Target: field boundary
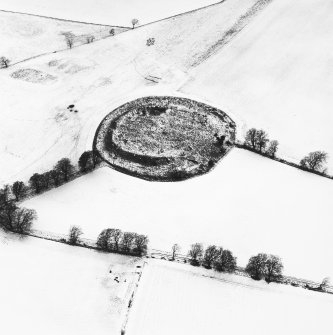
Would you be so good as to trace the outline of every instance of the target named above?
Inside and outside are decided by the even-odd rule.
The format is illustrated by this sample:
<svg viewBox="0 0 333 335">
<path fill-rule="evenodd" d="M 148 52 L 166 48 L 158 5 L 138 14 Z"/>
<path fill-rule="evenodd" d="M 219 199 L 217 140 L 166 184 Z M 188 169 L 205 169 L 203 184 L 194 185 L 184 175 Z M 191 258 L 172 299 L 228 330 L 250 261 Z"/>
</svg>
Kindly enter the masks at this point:
<svg viewBox="0 0 333 335">
<path fill-rule="evenodd" d="M 322 172 L 308 169 L 297 164 L 282 158 L 270 156 L 262 152 L 260 152 L 246 145 L 239 142 L 240 141 L 235 141 L 235 147 L 252 152 L 261 156 L 275 161 L 298 169 L 303 171 L 306 172 L 313 174 L 329 179 L 333 180 L 333 176 Z"/>
<path fill-rule="evenodd" d="M 281 279 L 275 283 L 289 285 L 296 287 L 300 287 L 304 289 L 307 289 L 323 293 L 333 294 L 333 285 L 326 286 L 326 292 L 318 289 L 321 283 L 306 279 L 283 275 Z M 159 259 L 167 261 L 173 261 L 181 263 L 187 263 L 190 267 L 190 257 L 186 255 L 182 254 L 178 254 L 175 256 L 175 260 L 171 260 L 172 256 L 171 252 L 155 249 L 150 249 L 149 253 L 149 257 L 152 258 Z M 244 267 L 237 266 L 236 271 L 232 274 L 236 275 L 251 278 L 249 274 L 246 272 Z M 206 276 L 210 278 L 218 279 L 213 276 Z"/>
<path fill-rule="evenodd" d="M 89 25 L 102 26 L 107 26 L 111 28 L 112 27 L 123 28 L 132 29 L 131 27 L 127 26 L 121 26 L 106 24 L 96 23 L 81 21 L 72 20 L 68 19 L 64 19 L 50 16 L 35 14 L 23 12 L 13 11 L 8 10 L 0 9 L 0 12 L 2 12 L 14 14 L 18 14 L 23 15 L 30 16 L 47 19 L 60 21 L 67 22 L 83 24 Z"/>
</svg>

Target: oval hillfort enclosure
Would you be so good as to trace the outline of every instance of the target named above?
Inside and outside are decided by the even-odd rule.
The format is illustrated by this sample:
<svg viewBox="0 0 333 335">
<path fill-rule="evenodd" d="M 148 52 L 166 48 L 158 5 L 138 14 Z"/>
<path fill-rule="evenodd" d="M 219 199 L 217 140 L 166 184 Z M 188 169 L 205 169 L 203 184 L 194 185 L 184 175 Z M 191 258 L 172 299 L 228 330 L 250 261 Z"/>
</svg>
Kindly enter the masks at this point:
<svg viewBox="0 0 333 335">
<path fill-rule="evenodd" d="M 207 172 L 234 146 L 236 128 L 235 123 L 222 111 L 208 105 L 185 98 L 160 96 L 140 98 L 122 105 L 107 115 L 99 126 L 95 137 L 94 146 L 101 158 L 114 168 L 128 174 L 148 180 L 161 181 L 175 181 L 187 179 Z"/>
</svg>

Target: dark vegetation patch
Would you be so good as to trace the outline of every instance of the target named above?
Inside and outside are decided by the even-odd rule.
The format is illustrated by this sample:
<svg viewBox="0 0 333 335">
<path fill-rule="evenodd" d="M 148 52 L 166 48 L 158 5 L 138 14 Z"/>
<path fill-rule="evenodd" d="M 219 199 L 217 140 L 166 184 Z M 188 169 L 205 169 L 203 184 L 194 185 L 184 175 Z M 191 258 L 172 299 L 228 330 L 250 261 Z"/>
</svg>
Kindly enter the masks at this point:
<svg viewBox="0 0 333 335">
<path fill-rule="evenodd" d="M 235 123 L 222 111 L 202 103 L 183 98 L 171 97 L 145 97 L 125 104 L 113 111 L 102 121 L 95 135 L 94 147 L 103 160 L 109 163 L 113 168 L 134 176 L 149 180 L 166 181 L 176 181 L 185 179 L 208 172 L 232 147 L 234 143 L 236 130 Z"/>
</svg>

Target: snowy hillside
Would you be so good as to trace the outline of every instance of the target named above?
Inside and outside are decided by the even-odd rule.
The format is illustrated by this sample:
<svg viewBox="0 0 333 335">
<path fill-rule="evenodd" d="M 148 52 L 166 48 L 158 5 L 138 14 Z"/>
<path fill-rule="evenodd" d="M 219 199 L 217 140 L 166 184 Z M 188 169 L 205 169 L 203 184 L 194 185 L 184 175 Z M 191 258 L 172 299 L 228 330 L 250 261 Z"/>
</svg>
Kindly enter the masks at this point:
<svg viewBox="0 0 333 335">
<path fill-rule="evenodd" d="M 192 73 L 192 78 L 182 87 L 181 92 L 194 94 L 225 106 L 248 127 L 262 127 L 272 136 L 280 141 L 280 155 L 294 158 L 297 162 L 310 151 L 323 150 L 333 157 L 333 133 L 330 128 L 333 123 L 332 105 L 333 71 L 332 55 L 328 50 L 333 43 L 333 2 L 329 0 L 275 0 L 228 44 L 218 51 Z M 329 162 L 330 172 L 333 173 L 333 158 Z M 238 132 L 243 136 L 246 131 L 245 127 Z"/>
<path fill-rule="evenodd" d="M 225 2 L 207 9 L 126 32 L 110 38 L 77 48 L 37 58 L 0 71 L 0 85 L 3 97 L 0 101 L 0 155 L 2 163 L 1 182 L 9 182 L 19 178 L 26 179 L 35 172 L 50 168 L 59 159 L 65 156 L 76 160 L 83 151 L 91 147 L 94 134 L 98 125 L 104 116 L 123 103 L 143 95 L 167 93 L 172 96 L 178 87 L 188 76 L 187 72 L 193 62 L 204 53 L 245 13 L 255 4 L 256 0 L 236 0 Z M 69 113 L 66 107 L 70 104 L 75 104 L 78 114 Z M 145 42 L 152 37 L 156 38 L 155 45 L 148 47 Z M 155 85 L 148 78 L 152 75 L 162 78 Z"/>
<path fill-rule="evenodd" d="M 55 1 L 49 0 L 30 0 L 27 2 L 20 0 L 1 0 L 1 9 L 24 12 L 73 20 L 105 24 L 112 24 L 126 26 L 130 24 L 131 19 L 135 17 L 139 19 L 141 24 L 145 24 L 157 20 L 212 4 L 219 1 L 215 0 L 172 0 L 164 1 L 146 0 L 142 1 L 134 0 L 69 0 L 59 0 Z"/>
<path fill-rule="evenodd" d="M 100 335 L 119 334 L 123 318 L 127 311 L 128 302 L 137 279 L 135 272 L 135 263 L 133 258 L 124 256 L 100 253 L 82 248 L 72 247 L 58 243 L 46 241 L 35 238 L 20 239 L 14 236 L 0 232 L 0 262 L 1 266 L 0 287 L 0 300 L 1 328 L 7 335 L 28 334 L 71 335 L 75 334 L 86 335 L 95 333 Z M 118 283 L 112 279 L 117 274 L 122 280 Z M 112 275 L 108 272 L 113 269 Z"/>
<path fill-rule="evenodd" d="M 182 182 L 170 183 L 147 182 L 115 171 L 107 167 L 99 169 L 68 184 L 24 202 L 25 207 L 37 209 L 39 218 L 35 225 L 36 229 L 66 234 L 71 224 L 78 224 L 82 227 L 85 237 L 95 239 L 102 229 L 109 227 L 146 234 L 150 237 L 150 248 L 169 250 L 173 243 L 180 243 L 185 254 L 191 243 L 200 242 L 221 245 L 232 250 L 238 258 L 239 265 L 245 265 L 250 256 L 263 252 L 280 255 L 284 260 L 286 274 L 302 277 L 319 281 L 325 276 L 329 275 L 333 276 L 333 267 L 330 258 L 333 251 L 333 238 L 331 216 L 331 200 L 333 196 L 333 185 L 331 181 L 296 169 L 240 149 L 233 149 L 211 172 L 206 175 Z"/>
<path fill-rule="evenodd" d="M 110 29 L 114 28 L 115 34 L 128 30 L 126 28 L 122 28 L 99 25 L 87 24 L 75 22 L 51 19 L 21 14 L 5 12 L 0 10 L 0 37 L 1 43 L 0 56 L 4 56 L 11 60 L 11 64 L 42 54 L 62 50 L 67 48 L 64 34 L 71 33 L 74 39 L 74 46 L 80 45 L 86 43 L 87 36 L 94 36 L 96 40 L 110 35 Z"/>
<path fill-rule="evenodd" d="M 212 275 L 212 271 L 206 271 L 185 265 L 156 262 L 152 262 L 145 270 L 129 317 L 126 334 L 131 335 L 146 335 L 217 334 L 226 333 L 230 335 L 248 334 L 253 335 L 263 335 L 268 333 L 272 335 L 289 334 L 300 335 L 329 334 L 332 330 L 330 314 L 333 307 L 333 296 L 307 291 L 303 289 L 290 287 L 262 282 L 255 282 L 248 278 L 242 278 L 231 275 L 217 275 L 217 279 L 206 277 Z"/>
</svg>

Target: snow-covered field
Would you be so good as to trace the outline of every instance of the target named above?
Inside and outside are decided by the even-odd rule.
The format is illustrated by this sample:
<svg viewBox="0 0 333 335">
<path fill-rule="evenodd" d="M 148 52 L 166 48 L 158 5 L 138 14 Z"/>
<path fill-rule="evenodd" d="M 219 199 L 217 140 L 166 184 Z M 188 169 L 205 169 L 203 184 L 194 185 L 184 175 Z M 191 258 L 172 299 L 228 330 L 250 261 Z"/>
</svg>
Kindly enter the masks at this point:
<svg viewBox="0 0 333 335">
<path fill-rule="evenodd" d="M 76 161 L 83 151 L 90 148 L 96 128 L 104 116 L 123 103 L 142 96 L 156 94 L 180 95 L 202 101 L 227 112 L 237 122 L 239 138 L 242 138 L 246 129 L 253 126 L 266 128 L 271 137 L 279 140 L 281 146 L 280 155 L 297 161 L 309 151 L 323 149 L 331 155 L 333 139 L 329 125 L 333 123 L 330 108 L 332 102 L 329 87 L 333 85 L 329 55 L 320 47 L 330 41 L 330 1 L 320 0 L 322 6 L 314 5 L 314 0 L 274 1 L 250 20 L 243 30 L 226 45 L 197 68 L 192 66 L 205 55 L 239 20 L 255 4 L 257 0 L 232 0 L 196 12 L 129 31 L 110 38 L 77 48 L 41 57 L 0 71 L 0 87 L 2 95 L 0 102 L 0 133 L 1 183 L 22 179 L 27 180 L 34 172 L 50 169 L 57 160 L 66 156 Z M 68 113 L 66 107 L 73 102 L 80 113 L 75 115 Z M 146 40 L 152 36 L 157 40 L 154 46 L 146 47 Z M 162 78 L 157 85 L 146 79 L 152 75 Z M 329 159 L 328 165 L 331 174 L 333 160 Z M 298 27 L 297 34 L 293 33 L 296 22 Z"/>
<path fill-rule="evenodd" d="M 11 13 L 0 11 L 0 37 L 1 43 L 0 56 L 6 56 L 11 62 L 11 64 L 42 54 L 62 50 L 67 48 L 64 33 L 72 33 L 74 38 L 74 46 L 80 45 L 86 43 L 86 36 L 93 36 L 98 39 L 108 36 L 112 27 L 108 26 L 96 25 L 50 19 L 21 14 Z M 128 30 L 124 28 L 113 27 L 116 34 Z"/>
<path fill-rule="evenodd" d="M 46 334 L 59 335 L 119 334 L 127 309 L 128 303 L 138 277 L 136 270 L 136 262 L 133 258 L 117 255 L 99 253 L 91 250 L 33 238 L 19 239 L 15 236 L 5 235 L 0 231 L 0 299 L 1 333 L 6 335 L 29 334 L 42 335 Z M 113 280 L 117 274 L 120 279 L 120 284 Z"/>
<path fill-rule="evenodd" d="M 219 39 L 222 34 L 230 29 L 234 22 L 254 4 L 257 0 L 232 0 L 194 13 L 133 30 L 87 45 L 34 59 L 0 71 L 0 87 L 1 91 L 0 110 L 0 136 L 1 182 L 10 182 L 19 178 L 28 179 L 34 172 L 49 169 L 63 156 L 76 160 L 83 151 L 91 147 L 94 134 L 98 125 L 105 115 L 123 103 L 141 96 L 153 94 L 177 94 L 176 89 L 187 77 L 191 64 Z M 157 85 L 146 79 L 150 74 L 162 78 Z M 146 47 L 146 40 L 151 37 L 156 37 L 155 46 Z M 78 111 L 75 115 L 67 110 L 68 104 L 75 104 Z M 221 110 L 225 110 L 224 106 L 217 105 Z"/>
<path fill-rule="evenodd" d="M 288 334 L 298 335 L 331 334 L 333 330 L 331 319 L 331 311 L 333 307 L 333 295 L 312 292 L 299 288 L 275 284 L 269 284 L 231 275 L 215 274 L 218 279 L 206 278 L 215 272 L 201 269 L 195 269 L 187 265 L 164 263 L 160 261 L 151 263 L 145 269 L 129 317 L 126 335 L 143 335 L 220 334 L 225 333 L 231 335 L 238 334 L 260 335 L 269 334 L 273 335 Z"/>
<path fill-rule="evenodd" d="M 333 123 L 332 107 L 333 103 L 333 66 L 331 54 L 328 50 L 333 43 L 333 2 L 329 0 L 275 0 L 232 40 L 232 41 L 192 72 L 192 77 L 180 91 L 197 95 L 213 102 L 218 102 L 241 119 L 244 127 L 238 132 L 244 136 L 246 128 L 254 127 L 266 129 L 271 137 L 280 140 L 280 154 L 285 157 L 289 156 L 297 162 L 310 151 L 321 150 L 328 152 L 331 157 L 329 161 L 330 172 L 333 173 L 333 133 L 330 128 Z"/>
<path fill-rule="evenodd" d="M 331 259 L 333 252 L 333 235 L 331 217 L 331 200 L 333 196 L 333 182 L 318 176 L 310 174 L 240 149 L 233 149 L 211 172 L 205 175 L 182 182 L 170 183 L 148 182 L 117 172 L 107 167 L 99 169 L 70 183 L 26 201 L 23 205 L 37 210 L 39 218 L 35 225 L 36 229 L 66 234 L 71 224 L 81 225 L 85 237 L 95 239 L 102 229 L 111 227 L 148 234 L 151 248 L 170 250 L 173 243 L 180 243 L 185 254 L 191 243 L 200 242 L 221 245 L 232 250 L 238 258 L 240 265 L 245 265 L 249 257 L 259 252 L 278 254 L 283 258 L 286 274 L 302 277 L 319 281 L 324 277 L 329 275 L 333 276 L 333 267 Z"/>
<path fill-rule="evenodd" d="M 215 0 L 170 0 L 166 1 L 146 0 L 72 0 L 68 1 L 64 0 L 59 0 L 55 1 L 49 0 L 29 0 L 29 2 L 18 0 L 1 0 L 0 9 L 37 14 L 73 20 L 114 25 L 130 26 L 132 18 L 138 18 L 141 24 L 143 24 L 188 11 L 212 4 L 219 1 Z"/>
</svg>

